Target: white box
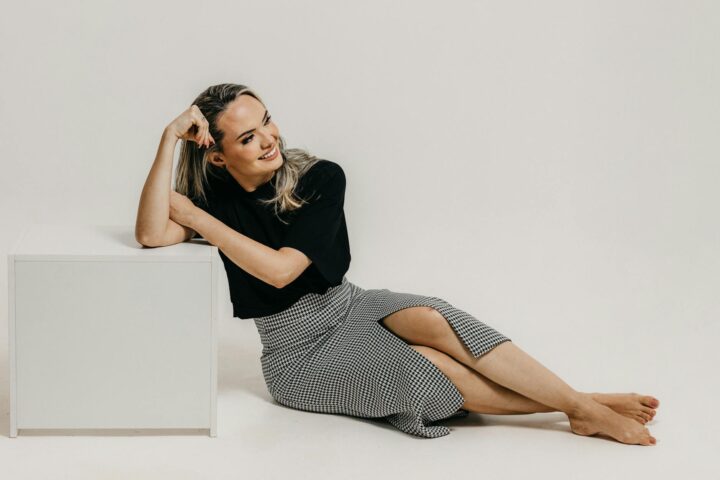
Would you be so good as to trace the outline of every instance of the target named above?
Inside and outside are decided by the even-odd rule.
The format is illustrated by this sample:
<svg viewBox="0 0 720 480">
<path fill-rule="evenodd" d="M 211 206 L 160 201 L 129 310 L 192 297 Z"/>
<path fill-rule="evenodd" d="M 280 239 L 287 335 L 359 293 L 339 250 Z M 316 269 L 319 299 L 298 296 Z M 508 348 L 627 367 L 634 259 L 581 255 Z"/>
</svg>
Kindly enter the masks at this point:
<svg viewBox="0 0 720 480">
<path fill-rule="evenodd" d="M 8 256 L 8 300 L 10 395 L 10 437 L 16 437 L 19 429 L 205 429 L 211 437 L 216 437 L 217 375 L 217 326 L 222 307 L 224 269 L 215 246 L 193 240 L 168 247 L 146 248 L 134 241 L 134 227 L 118 226 L 35 225 L 28 226 Z"/>
</svg>

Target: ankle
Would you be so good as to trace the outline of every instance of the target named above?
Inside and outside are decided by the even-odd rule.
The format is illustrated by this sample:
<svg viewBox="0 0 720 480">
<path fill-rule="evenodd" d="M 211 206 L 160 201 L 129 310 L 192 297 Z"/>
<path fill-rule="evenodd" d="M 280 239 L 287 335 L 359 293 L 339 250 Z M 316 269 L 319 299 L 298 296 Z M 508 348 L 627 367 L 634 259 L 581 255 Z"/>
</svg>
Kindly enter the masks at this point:
<svg viewBox="0 0 720 480">
<path fill-rule="evenodd" d="M 580 394 L 586 398 L 586 399 L 590 399 L 596 402 L 601 403 L 599 399 L 601 394 L 597 392 L 577 392 Z"/>
<path fill-rule="evenodd" d="M 594 394 L 582 392 L 576 392 L 570 401 L 566 411 L 564 412 L 570 417 L 574 417 L 580 415 L 588 410 L 590 404 L 595 402 L 593 395 Z"/>
</svg>

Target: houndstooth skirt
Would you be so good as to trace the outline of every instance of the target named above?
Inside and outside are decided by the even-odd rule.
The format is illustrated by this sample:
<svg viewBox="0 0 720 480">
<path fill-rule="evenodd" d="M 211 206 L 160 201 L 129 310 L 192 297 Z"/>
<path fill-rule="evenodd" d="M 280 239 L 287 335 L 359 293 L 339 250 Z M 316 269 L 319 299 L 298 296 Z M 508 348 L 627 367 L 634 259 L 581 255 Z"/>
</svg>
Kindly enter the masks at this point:
<svg viewBox="0 0 720 480">
<path fill-rule="evenodd" d="M 364 289 L 343 278 L 342 283 L 329 289 L 323 294 L 308 293 L 282 312 L 254 319 L 263 345 L 261 360 L 263 376 L 269 392 L 278 403 L 291 408 L 313 412 L 341 414 L 369 418 L 383 418 L 403 432 L 420 437 L 433 438 L 449 435 L 450 430 L 447 426 L 431 424 L 440 420 L 467 415 L 469 411 L 462 409 L 464 398 L 457 388 L 437 366 L 378 321 L 401 309 L 416 306 L 429 306 L 439 311 L 447 320 L 462 341 L 476 358 L 510 339 L 474 317 L 439 298 L 380 289 Z"/>
</svg>

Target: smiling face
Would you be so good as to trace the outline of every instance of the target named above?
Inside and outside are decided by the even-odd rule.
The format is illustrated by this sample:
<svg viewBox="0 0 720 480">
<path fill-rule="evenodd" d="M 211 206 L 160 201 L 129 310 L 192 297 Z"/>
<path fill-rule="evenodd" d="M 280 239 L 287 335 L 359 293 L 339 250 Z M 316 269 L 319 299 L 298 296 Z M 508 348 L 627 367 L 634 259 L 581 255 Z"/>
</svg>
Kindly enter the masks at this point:
<svg viewBox="0 0 720 480">
<path fill-rule="evenodd" d="M 251 95 L 241 95 L 227 105 L 226 109 L 217 117 L 217 126 L 223 133 L 222 146 L 223 152 L 209 152 L 207 160 L 220 167 L 226 167 L 228 171 L 245 190 L 252 191 L 272 178 L 276 170 L 282 166 L 284 160 L 279 150 L 279 131 L 263 104 Z M 272 152 L 269 159 L 260 158 L 266 154 Z"/>
</svg>

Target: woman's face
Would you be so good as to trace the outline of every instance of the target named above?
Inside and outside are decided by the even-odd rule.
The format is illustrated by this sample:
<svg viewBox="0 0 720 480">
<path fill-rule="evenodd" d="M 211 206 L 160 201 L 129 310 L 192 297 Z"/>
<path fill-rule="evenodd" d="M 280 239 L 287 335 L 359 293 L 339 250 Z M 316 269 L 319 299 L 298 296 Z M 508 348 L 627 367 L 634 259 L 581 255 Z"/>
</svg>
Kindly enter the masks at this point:
<svg viewBox="0 0 720 480">
<path fill-rule="evenodd" d="M 261 102 L 249 95 L 241 95 L 229 104 L 225 111 L 217 117 L 217 127 L 224 132 L 222 143 L 223 153 L 215 152 L 210 152 L 208 160 L 219 166 L 226 166 L 228 171 L 241 185 L 245 190 L 252 191 L 258 186 L 270 180 L 273 176 L 275 171 L 281 167 L 284 161 L 279 149 L 279 132 L 277 127 Z M 260 158 L 268 153 L 272 153 L 269 159 Z"/>
</svg>

